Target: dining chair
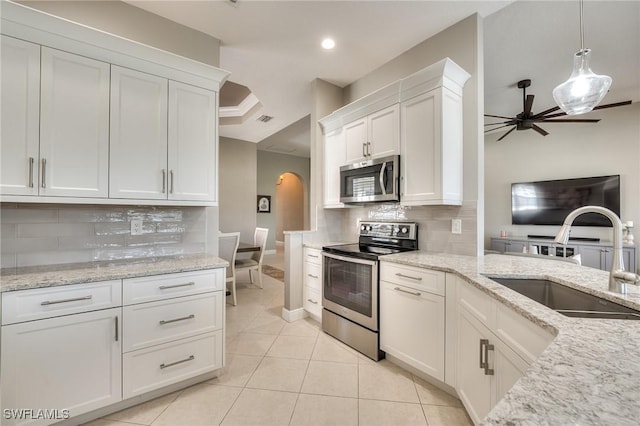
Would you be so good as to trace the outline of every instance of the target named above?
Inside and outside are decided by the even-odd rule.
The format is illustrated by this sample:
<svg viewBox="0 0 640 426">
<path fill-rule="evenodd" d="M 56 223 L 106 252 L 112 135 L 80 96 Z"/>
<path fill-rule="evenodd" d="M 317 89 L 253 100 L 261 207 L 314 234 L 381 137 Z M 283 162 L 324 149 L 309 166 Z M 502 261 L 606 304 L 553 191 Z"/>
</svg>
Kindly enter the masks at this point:
<svg viewBox="0 0 640 426">
<path fill-rule="evenodd" d="M 218 245 L 219 257 L 227 261 L 229 265 L 226 269 L 226 283 L 231 283 L 231 288 L 232 302 L 235 307 L 237 305 L 236 288 L 236 275 L 235 260 L 240 239 L 240 232 L 233 232 L 229 233 L 218 233 Z"/>
<path fill-rule="evenodd" d="M 260 247 L 260 251 L 254 251 L 249 259 L 237 259 L 235 262 L 235 267 L 236 271 L 249 271 L 249 277 L 252 284 L 254 283 L 252 271 L 257 271 L 259 287 L 263 289 L 262 276 L 262 264 L 269 228 L 262 228 L 256 227 L 254 235 L 254 245 Z"/>
</svg>

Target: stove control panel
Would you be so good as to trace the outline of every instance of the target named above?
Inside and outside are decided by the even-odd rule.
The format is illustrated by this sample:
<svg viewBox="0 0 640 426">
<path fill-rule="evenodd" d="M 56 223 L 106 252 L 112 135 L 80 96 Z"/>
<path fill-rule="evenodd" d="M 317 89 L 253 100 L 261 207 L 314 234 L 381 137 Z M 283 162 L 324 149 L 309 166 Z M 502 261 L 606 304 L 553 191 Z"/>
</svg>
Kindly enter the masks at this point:
<svg viewBox="0 0 640 426">
<path fill-rule="evenodd" d="M 416 234 L 417 224 L 410 222 L 360 222 L 359 236 L 396 238 L 405 239 L 416 239 Z"/>
</svg>

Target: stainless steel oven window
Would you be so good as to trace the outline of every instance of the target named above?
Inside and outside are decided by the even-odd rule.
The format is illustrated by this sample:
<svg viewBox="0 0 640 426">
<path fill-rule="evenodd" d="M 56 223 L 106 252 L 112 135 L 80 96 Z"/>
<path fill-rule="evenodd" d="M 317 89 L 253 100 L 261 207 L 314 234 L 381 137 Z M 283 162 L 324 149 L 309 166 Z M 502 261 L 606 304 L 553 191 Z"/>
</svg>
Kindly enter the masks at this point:
<svg viewBox="0 0 640 426">
<path fill-rule="evenodd" d="M 378 278 L 377 262 L 363 259 L 324 253 L 323 268 L 323 291 L 324 307 L 334 312 L 373 330 L 377 329 Z"/>
</svg>

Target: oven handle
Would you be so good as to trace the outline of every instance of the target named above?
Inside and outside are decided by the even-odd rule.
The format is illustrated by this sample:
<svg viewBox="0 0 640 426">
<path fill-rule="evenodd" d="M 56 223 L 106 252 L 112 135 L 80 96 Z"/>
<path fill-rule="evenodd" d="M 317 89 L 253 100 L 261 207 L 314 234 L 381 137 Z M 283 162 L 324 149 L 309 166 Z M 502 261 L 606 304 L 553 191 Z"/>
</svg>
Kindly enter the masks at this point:
<svg viewBox="0 0 640 426">
<path fill-rule="evenodd" d="M 377 261 L 357 258 L 358 257 L 344 256 L 326 252 L 322 252 L 323 257 L 326 257 L 342 261 L 367 265 L 374 266 L 377 264 Z"/>
</svg>

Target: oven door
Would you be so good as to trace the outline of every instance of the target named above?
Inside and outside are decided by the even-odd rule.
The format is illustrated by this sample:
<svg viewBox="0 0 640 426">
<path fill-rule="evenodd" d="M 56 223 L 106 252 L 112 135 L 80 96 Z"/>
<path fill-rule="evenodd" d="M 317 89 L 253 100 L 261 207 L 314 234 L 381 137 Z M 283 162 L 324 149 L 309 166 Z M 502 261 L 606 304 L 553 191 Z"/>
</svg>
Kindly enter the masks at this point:
<svg viewBox="0 0 640 426">
<path fill-rule="evenodd" d="M 323 307 L 337 314 L 361 325 L 373 331 L 378 331 L 378 262 L 369 260 L 323 252 Z"/>
</svg>

